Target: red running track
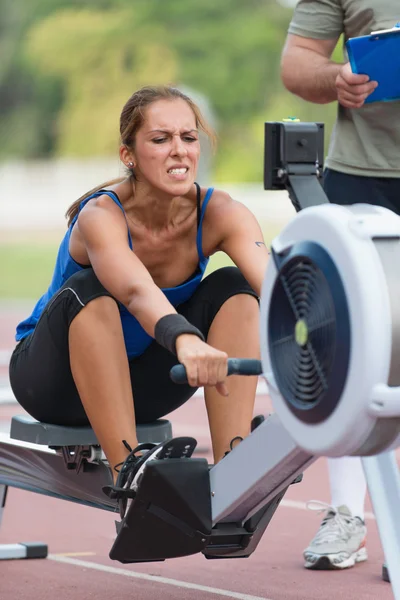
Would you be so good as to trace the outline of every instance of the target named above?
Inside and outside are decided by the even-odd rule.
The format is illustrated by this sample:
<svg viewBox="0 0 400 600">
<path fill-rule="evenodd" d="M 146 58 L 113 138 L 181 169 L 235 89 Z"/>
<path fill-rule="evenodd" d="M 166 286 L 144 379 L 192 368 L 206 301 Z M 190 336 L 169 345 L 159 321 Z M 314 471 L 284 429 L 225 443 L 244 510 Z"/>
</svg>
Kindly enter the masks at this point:
<svg viewBox="0 0 400 600">
<path fill-rule="evenodd" d="M 314 572 L 303 569 L 302 552 L 319 526 L 320 516 L 305 509 L 305 503 L 312 498 L 329 502 L 329 492 L 325 460 L 321 459 L 305 472 L 303 482 L 290 488 L 254 554 L 249 559 L 208 561 L 201 555 L 157 563 L 125 565 L 109 560 L 108 555 L 114 536 L 114 516 L 110 513 L 14 489 L 10 490 L 0 534 L 0 543 L 12 543 L 24 541 L 43 541 L 49 544 L 50 557 L 44 560 L 0 561 L 0 600 L 70 600 L 73 596 L 83 600 L 185 600 L 189 598 L 197 600 L 215 600 L 222 597 L 243 600 L 339 600 L 343 599 L 386 600 L 393 598 L 390 586 L 380 578 L 383 555 L 375 521 L 371 512 L 367 513 L 369 560 L 351 569 L 340 572 Z M 175 435 L 186 434 L 196 437 L 200 446 L 206 449 L 210 446 L 205 409 L 202 398 L 195 398 L 170 416 Z M 0 319 L 0 349 L 10 347 L 13 317 Z M 6 427 L 12 415 L 22 411 L 15 405 L 0 405 L 0 429 Z M 271 409 L 268 397 L 257 397 L 256 413 L 268 413 Z M 211 455 L 206 451 L 202 454 L 211 460 Z M 372 511 L 368 502 L 367 511 Z"/>
</svg>

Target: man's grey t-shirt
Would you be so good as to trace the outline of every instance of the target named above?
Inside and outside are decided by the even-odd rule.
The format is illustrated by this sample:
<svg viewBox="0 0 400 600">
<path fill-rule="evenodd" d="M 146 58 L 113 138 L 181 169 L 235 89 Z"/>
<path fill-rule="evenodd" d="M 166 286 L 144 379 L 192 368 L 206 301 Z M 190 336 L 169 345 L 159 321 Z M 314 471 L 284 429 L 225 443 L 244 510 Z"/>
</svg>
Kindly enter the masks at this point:
<svg viewBox="0 0 400 600">
<path fill-rule="evenodd" d="M 338 104 L 338 113 L 331 140 L 326 166 L 335 170 L 352 174 L 380 177 L 400 177 L 400 101 L 395 102 L 380 102 L 367 104 L 358 109 L 348 109 Z M 339 38 L 342 33 L 345 41 L 349 38 L 369 34 L 373 31 L 393 27 L 400 19 L 400 0 L 299 0 L 289 27 L 289 33 L 304 37 L 323 40 Z"/>
</svg>

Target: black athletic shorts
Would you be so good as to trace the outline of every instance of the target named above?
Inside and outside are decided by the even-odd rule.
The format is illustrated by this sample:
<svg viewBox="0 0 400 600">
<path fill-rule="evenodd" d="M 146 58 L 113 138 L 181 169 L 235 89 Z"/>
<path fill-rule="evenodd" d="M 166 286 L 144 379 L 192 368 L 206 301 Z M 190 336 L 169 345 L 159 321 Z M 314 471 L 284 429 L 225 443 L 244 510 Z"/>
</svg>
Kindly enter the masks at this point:
<svg viewBox="0 0 400 600">
<path fill-rule="evenodd" d="M 49 423 L 68 426 L 88 426 L 88 420 L 76 388 L 70 368 L 68 338 L 69 327 L 73 319 L 88 302 L 100 296 L 111 296 L 98 280 L 92 268 L 88 268 L 73 275 L 47 304 L 33 332 L 16 346 L 10 361 L 10 382 L 16 398 L 23 408 L 35 419 Z M 131 378 L 137 424 L 151 422 L 171 412 L 186 402 L 196 390 L 187 385 L 174 385 L 169 376 L 169 371 L 177 362 L 177 357 L 154 341 L 142 354 L 129 360 Z M 238 294 L 257 296 L 236 267 L 224 267 L 205 277 L 191 298 L 177 307 L 176 311 L 183 315 L 207 337 L 212 321 L 222 305 L 231 297 Z"/>
<path fill-rule="evenodd" d="M 330 202 L 335 204 L 346 205 L 361 203 L 370 204 L 387 208 L 400 215 L 400 178 L 378 177 L 361 176 L 348 174 L 329 169 L 324 170 L 323 186 L 326 194 Z"/>
</svg>

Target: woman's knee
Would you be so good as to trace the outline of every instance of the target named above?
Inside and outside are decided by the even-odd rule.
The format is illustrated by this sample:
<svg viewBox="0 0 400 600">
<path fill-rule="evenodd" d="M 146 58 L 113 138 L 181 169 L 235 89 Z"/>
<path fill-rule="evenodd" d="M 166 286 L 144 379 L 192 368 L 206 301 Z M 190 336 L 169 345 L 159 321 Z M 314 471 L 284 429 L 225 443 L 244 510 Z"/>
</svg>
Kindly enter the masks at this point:
<svg viewBox="0 0 400 600">
<path fill-rule="evenodd" d="M 212 345 L 216 343 L 230 346 L 233 342 L 235 346 L 247 347 L 251 346 L 253 352 L 258 345 L 259 317 L 259 305 L 256 297 L 247 293 L 240 292 L 227 298 L 220 306 L 210 326 L 207 337 L 207 341 Z"/>
<path fill-rule="evenodd" d="M 237 267 L 224 267 L 213 272 L 209 277 L 214 278 L 214 282 L 210 280 L 213 292 L 211 295 L 214 302 L 221 307 L 228 302 L 233 306 L 247 306 L 254 309 L 258 309 L 258 297 L 245 278 Z"/>
<path fill-rule="evenodd" d="M 93 268 L 89 267 L 81 270 L 75 273 L 68 278 L 60 289 L 60 291 L 64 289 L 71 289 L 81 301 L 84 304 L 93 298 L 101 296 L 112 296 L 101 283 L 94 272 Z"/>
<path fill-rule="evenodd" d="M 80 315 L 98 314 L 99 318 L 110 316 L 113 318 L 120 315 L 117 302 L 101 283 L 92 268 L 86 268 L 74 274 L 65 282 L 60 291 L 70 290 L 69 297 L 74 306 L 69 319 L 70 325 Z"/>
<path fill-rule="evenodd" d="M 230 311 L 237 311 L 243 317 L 255 315 L 259 313 L 259 303 L 257 298 L 253 295 L 249 294 L 245 292 L 238 292 L 238 293 L 229 297 L 222 306 L 228 307 Z"/>
<path fill-rule="evenodd" d="M 247 281 L 238 268 L 234 266 L 225 266 L 227 267 L 222 267 L 212 272 L 208 277 L 211 283 L 220 287 L 221 289 L 226 290 L 238 291 L 240 294 L 239 290 L 251 290 L 251 288 Z"/>
<path fill-rule="evenodd" d="M 237 267 L 225 267 L 213 272 L 210 276 L 210 283 L 208 302 L 210 309 L 208 312 L 209 323 L 209 328 L 207 336 L 212 333 L 221 328 L 227 331 L 236 331 L 238 327 L 245 325 L 249 332 L 258 326 L 259 304 L 257 295 Z"/>
<path fill-rule="evenodd" d="M 259 324 L 259 306 L 257 298 L 247 293 L 238 293 L 228 298 L 221 306 L 213 322 L 213 328 L 217 327 L 221 327 L 236 334 L 240 331 L 247 332 L 252 336 L 255 329 L 258 330 Z"/>
<path fill-rule="evenodd" d="M 90 318 L 90 322 L 106 324 L 120 323 L 120 315 L 117 302 L 112 296 L 98 296 L 87 302 L 72 322 L 71 325 L 75 323 L 75 325 L 83 320 L 87 321 Z"/>
</svg>

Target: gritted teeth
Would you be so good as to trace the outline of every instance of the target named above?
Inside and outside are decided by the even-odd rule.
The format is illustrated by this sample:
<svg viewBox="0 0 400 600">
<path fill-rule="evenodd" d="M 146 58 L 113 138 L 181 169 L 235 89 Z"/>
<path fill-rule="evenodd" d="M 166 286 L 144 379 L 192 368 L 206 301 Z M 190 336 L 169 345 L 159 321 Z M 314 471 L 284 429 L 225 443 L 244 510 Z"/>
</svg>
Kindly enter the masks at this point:
<svg viewBox="0 0 400 600">
<path fill-rule="evenodd" d="M 186 168 L 172 168 L 168 170 L 168 173 L 171 174 L 185 174 L 188 170 L 188 168 L 184 167 Z"/>
</svg>

